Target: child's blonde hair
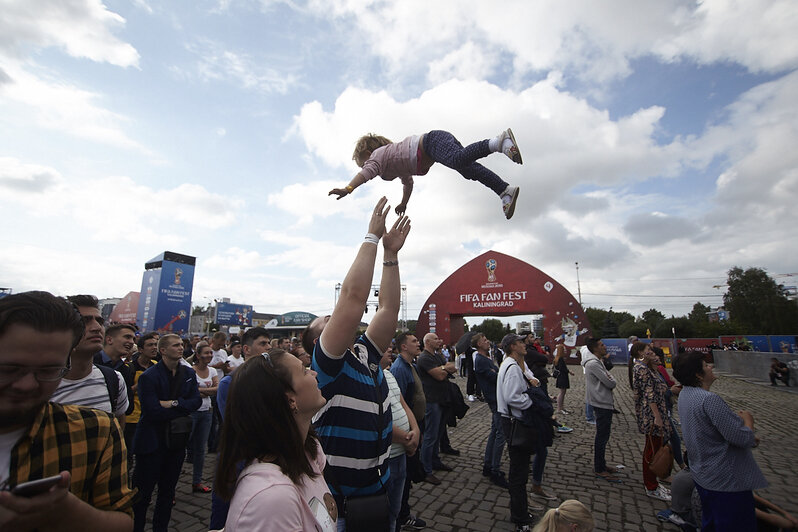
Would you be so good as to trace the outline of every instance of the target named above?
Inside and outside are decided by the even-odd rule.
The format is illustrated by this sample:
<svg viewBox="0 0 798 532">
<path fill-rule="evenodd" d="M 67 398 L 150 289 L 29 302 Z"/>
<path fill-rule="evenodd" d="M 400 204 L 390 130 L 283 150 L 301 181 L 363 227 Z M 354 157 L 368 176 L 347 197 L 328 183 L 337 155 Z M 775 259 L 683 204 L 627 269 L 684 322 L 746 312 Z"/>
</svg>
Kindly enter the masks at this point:
<svg viewBox="0 0 798 532">
<path fill-rule="evenodd" d="M 561 530 L 569 530 L 569 525 L 577 525 L 578 532 L 589 532 L 593 530 L 594 526 L 594 520 L 589 510 L 578 500 L 571 499 L 565 501 L 557 508 L 549 509 L 538 524 L 534 527 L 533 532 L 558 532 Z M 564 525 L 562 529 L 559 526 Z"/>
<path fill-rule="evenodd" d="M 360 168 L 363 166 L 370 156 L 372 152 L 378 148 L 392 143 L 388 138 L 371 133 L 363 136 L 358 139 L 352 158 Z"/>
</svg>

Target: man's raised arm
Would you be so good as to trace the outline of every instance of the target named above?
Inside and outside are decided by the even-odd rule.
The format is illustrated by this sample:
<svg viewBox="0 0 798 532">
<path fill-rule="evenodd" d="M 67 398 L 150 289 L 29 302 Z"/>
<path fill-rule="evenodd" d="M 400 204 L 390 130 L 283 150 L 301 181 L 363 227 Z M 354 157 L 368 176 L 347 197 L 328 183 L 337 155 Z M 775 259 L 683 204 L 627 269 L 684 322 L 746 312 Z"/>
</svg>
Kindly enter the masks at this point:
<svg viewBox="0 0 798 532">
<path fill-rule="evenodd" d="M 355 333 L 363 315 L 371 286 L 374 270 L 374 264 L 377 254 L 377 247 L 379 240 L 385 232 L 385 219 L 391 207 L 386 207 L 387 199 L 384 197 L 379 200 L 373 211 L 365 241 L 361 244 L 356 257 L 342 284 L 337 304 L 327 324 L 322 332 L 319 340 L 328 354 L 334 357 L 340 357 L 351 347 Z"/>
<path fill-rule="evenodd" d="M 380 352 L 384 352 L 390 344 L 396 330 L 401 297 L 398 252 L 402 247 L 410 230 L 410 220 L 405 216 L 400 216 L 383 238 L 384 256 L 383 268 L 379 294 L 379 307 L 366 332 L 368 337 L 375 345 Z"/>
</svg>

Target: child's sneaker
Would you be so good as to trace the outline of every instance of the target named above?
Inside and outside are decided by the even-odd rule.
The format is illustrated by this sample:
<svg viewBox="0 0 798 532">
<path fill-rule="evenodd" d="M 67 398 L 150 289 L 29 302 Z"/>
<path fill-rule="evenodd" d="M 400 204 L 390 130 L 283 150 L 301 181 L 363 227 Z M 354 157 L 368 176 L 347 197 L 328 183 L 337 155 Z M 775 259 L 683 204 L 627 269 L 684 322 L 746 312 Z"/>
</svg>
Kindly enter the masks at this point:
<svg viewBox="0 0 798 532">
<path fill-rule="evenodd" d="M 518 196 L 519 191 L 519 187 L 512 186 L 508 186 L 502 194 L 501 198 L 503 206 L 503 209 L 506 219 L 509 219 L 513 216 Z"/>
<path fill-rule="evenodd" d="M 506 138 L 502 140 L 502 144 L 501 148 L 503 153 L 514 162 L 518 164 L 522 164 L 522 158 L 511 128 L 508 128 L 504 134 Z"/>
<path fill-rule="evenodd" d="M 655 490 L 646 490 L 646 495 L 652 498 L 658 499 L 663 501 L 670 502 L 671 500 L 671 495 L 664 490 L 663 486 L 659 485 Z"/>
</svg>

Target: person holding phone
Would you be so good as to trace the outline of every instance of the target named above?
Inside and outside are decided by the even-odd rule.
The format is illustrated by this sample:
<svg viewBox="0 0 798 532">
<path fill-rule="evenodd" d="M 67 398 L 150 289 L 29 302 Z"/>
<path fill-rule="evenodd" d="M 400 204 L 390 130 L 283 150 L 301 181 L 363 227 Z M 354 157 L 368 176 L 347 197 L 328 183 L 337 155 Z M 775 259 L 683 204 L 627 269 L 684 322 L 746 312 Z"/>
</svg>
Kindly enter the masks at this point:
<svg viewBox="0 0 798 532">
<path fill-rule="evenodd" d="M 132 530 L 131 504 L 135 491 L 129 490 L 126 451 L 121 431 L 112 414 L 80 406 L 49 403 L 51 396 L 70 367 L 70 353 L 83 337 L 84 321 L 77 309 L 66 300 L 46 292 L 24 292 L 0 298 L 0 489 L 0 530 L 26 531 L 31 530 L 85 530 L 90 523 L 93 532 Z"/>
</svg>

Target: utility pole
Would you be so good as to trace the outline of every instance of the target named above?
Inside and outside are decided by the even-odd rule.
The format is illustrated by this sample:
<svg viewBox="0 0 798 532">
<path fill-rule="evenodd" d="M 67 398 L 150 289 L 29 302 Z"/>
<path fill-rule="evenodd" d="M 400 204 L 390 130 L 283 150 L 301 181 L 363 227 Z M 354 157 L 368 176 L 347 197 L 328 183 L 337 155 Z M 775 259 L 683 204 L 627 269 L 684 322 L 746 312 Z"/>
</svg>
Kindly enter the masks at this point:
<svg viewBox="0 0 798 532">
<path fill-rule="evenodd" d="M 575 262 L 576 268 L 577 279 L 578 291 L 578 298 L 580 306 L 582 305 L 581 294 L 581 287 L 579 277 L 579 269 L 578 262 Z"/>
</svg>

